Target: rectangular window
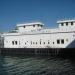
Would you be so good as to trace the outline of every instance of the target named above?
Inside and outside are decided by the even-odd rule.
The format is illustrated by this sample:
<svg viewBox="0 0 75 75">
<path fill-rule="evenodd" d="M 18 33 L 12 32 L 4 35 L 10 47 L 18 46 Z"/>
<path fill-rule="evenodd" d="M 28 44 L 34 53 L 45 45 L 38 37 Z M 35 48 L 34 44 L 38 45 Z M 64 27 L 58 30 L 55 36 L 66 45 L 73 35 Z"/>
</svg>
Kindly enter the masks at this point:
<svg viewBox="0 0 75 75">
<path fill-rule="evenodd" d="M 68 22 L 66 22 L 66 27 L 68 24 Z"/>
<path fill-rule="evenodd" d="M 35 27 L 35 25 L 32 26 Z"/>
<path fill-rule="evenodd" d="M 37 45 L 37 42 L 36 43 Z"/>
<path fill-rule="evenodd" d="M 32 42 L 31 40 L 31 44 L 32 46 Z"/>
<path fill-rule="evenodd" d="M 71 25 L 73 25 L 73 22 L 71 22 Z"/>
<path fill-rule="evenodd" d="M 35 42 L 32 43 L 35 44 Z"/>
<path fill-rule="evenodd" d="M 57 40 L 57 44 L 60 44 L 60 40 Z"/>
<path fill-rule="evenodd" d="M 61 26 L 63 26 L 63 23 L 61 23 Z"/>
<path fill-rule="evenodd" d="M 26 41 L 25 44 L 26 46 Z"/>
<path fill-rule="evenodd" d="M 12 45 L 14 45 L 14 41 L 12 41 Z"/>
<path fill-rule="evenodd" d="M 27 26 L 22 26 L 25 28 Z"/>
<path fill-rule="evenodd" d="M 41 46 L 41 42 L 40 40 L 40 44 Z"/>
<path fill-rule="evenodd" d="M 15 41 L 15 45 L 17 45 L 17 41 Z"/>
<path fill-rule="evenodd" d="M 54 42 L 53 43 L 54 45 Z"/>
<path fill-rule="evenodd" d="M 40 26 L 43 27 L 43 25 Z"/>
<path fill-rule="evenodd" d="M 46 43 L 44 42 L 43 42 L 44 44 Z"/>
<path fill-rule="evenodd" d="M 50 44 L 50 42 L 47 43 Z"/>
<path fill-rule="evenodd" d="M 40 26 L 38 23 L 38 28 Z"/>
<path fill-rule="evenodd" d="M 20 46 L 20 42 L 19 40 L 19 44 Z"/>
<path fill-rule="evenodd" d="M 62 39 L 61 42 L 61 44 L 64 44 L 64 39 Z"/>
</svg>

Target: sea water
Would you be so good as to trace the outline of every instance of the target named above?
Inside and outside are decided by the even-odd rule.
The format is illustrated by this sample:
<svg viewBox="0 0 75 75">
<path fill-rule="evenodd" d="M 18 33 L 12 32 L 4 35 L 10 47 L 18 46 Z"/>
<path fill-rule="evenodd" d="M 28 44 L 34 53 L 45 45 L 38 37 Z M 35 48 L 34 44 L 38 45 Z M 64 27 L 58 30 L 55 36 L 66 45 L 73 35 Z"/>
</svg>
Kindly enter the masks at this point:
<svg viewBox="0 0 75 75">
<path fill-rule="evenodd" d="M 0 58 L 0 75 L 75 75 L 75 61 L 68 58 L 55 57 L 45 56 L 5 56 L 1 55 Z"/>
</svg>

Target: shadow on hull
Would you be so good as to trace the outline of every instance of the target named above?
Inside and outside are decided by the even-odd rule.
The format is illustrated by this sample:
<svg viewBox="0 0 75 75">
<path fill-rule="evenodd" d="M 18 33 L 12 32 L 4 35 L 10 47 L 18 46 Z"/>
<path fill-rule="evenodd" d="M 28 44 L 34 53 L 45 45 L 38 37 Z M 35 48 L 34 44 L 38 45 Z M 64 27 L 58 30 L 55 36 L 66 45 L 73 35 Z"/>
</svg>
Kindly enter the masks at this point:
<svg viewBox="0 0 75 75">
<path fill-rule="evenodd" d="M 68 48 L 75 48 L 75 40 L 66 47 Z"/>
<path fill-rule="evenodd" d="M 36 55 L 49 56 L 55 56 L 68 57 L 74 57 L 75 55 L 75 49 L 73 48 L 0 48 L 0 54 L 3 55 Z"/>
</svg>

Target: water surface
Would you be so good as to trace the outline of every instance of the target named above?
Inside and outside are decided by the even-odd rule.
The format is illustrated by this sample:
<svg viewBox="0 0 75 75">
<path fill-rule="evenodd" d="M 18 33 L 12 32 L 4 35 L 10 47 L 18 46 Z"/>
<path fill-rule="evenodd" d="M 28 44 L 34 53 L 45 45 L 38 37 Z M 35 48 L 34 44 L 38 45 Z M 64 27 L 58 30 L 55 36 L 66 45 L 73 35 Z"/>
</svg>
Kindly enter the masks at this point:
<svg viewBox="0 0 75 75">
<path fill-rule="evenodd" d="M 59 58 L 47 56 L 48 57 L 43 56 L 45 57 L 41 56 L 0 56 L 0 75 L 75 75 L 75 62 L 71 60 L 69 58 L 63 59 L 65 58 Z"/>
</svg>

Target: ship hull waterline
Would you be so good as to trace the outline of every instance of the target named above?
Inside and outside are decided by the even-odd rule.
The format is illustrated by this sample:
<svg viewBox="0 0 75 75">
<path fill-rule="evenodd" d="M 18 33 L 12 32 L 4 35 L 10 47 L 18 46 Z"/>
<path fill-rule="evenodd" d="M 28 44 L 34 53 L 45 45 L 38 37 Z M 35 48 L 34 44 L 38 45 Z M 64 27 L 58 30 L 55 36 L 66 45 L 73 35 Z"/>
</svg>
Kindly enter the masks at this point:
<svg viewBox="0 0 75 75">
<path fill-rule="evenodd" d="M 74 56 L 75 55 L 75 51 L 74 48 L 0 48 L 0 54 L 5 55 L 44 55 L 57 56 Z"/>
</svg>

